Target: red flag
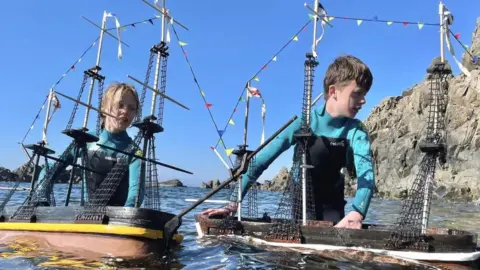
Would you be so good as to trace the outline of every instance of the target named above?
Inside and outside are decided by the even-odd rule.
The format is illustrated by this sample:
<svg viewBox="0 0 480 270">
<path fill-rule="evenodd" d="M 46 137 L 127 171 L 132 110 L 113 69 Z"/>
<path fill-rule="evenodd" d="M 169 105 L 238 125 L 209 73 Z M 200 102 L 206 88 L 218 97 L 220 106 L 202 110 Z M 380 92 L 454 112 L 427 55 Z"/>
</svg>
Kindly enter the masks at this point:
<svg viewBox="0 0 480 270">
<path fill-rule="evenodd" d="M 213 105 L 209 103 L 206 103 L 206 105 L 207 109 L 211 107 Z"/>
</svg>

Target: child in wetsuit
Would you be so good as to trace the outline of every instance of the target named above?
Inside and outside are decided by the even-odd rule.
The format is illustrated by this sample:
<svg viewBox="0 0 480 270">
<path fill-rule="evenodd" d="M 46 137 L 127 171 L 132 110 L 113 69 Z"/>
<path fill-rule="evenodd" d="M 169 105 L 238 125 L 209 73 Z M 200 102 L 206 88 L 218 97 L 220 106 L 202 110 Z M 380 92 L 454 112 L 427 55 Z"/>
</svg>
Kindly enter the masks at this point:
<svg viewBox="0 0 480 270">
<path fill-rule="evenodd" d="M 123 154 L 97 145 L 102 144 L 120 150 L 126 151 L 132 140 L 129 136 L 126 130 L 131 124 L 135 117 L 140 106 L 137 92 L 133 86 L 123 83 L 114 83 L 109 85 L 104 94 L 101 105 L 101 111 L 108 113 L 116 118 L 103 114 L 101 116 L 101 129 L 98 142 L 87 143 L 87 164 L 82 164 L 96 173 L 85 171 L 86 179 L 84 197 L 91 198 L 106 176 L 117 162 L 117 158 L 127 157 L 128 170 L 123 176 L 119 185 L 106 205 L 119 206 L 133 207 L 138 188 L 140 188 L 140 204 L 143 200 L 145 185 L 143 180 L 141 188 L 138 184 L 140 170 L 141 160 Z M 46 172 L 44 167 L 39 175 L 39 186 L 37 189 L 37 196 L 41 197 L 40 205 L 48 205 L 47 195 L 50 194 L 53 184 L 52 180 L 50 187 L 42 187 Z M 60 162 L 58 168 L 50 175 L 55 179 L 63 169 L 73 162 L 73 151 L 69 151 L 64 159 L 65 163 Z M 79 157 L 83 155 L 80 150 Z M 135 146 L 136 152 L 139 146 Z"/>
<path fill-rule="evenodd" d="M 360 60 L 353 56 L 342 56 L 335 59 L 333 63 L 329 65 L 324 80 L 324 96 L 326 101 L 324 105 L 312 111 L 311 116 L 311 129 L 316 138 L 309 147 L 309 157 L 308 164 L 315 166 L 310 171 L 311 175 L 316 217 L 317 220 L 326 220 L 338 222 L 336 227 L 361 228 L 362 222 L 367 213 L 374 190 L 375 183 L 373 162 L 368 134 L 362 122 L 354 118 L 362 106 L 366 103 L 365 96 L 371 87 L 373 79 L 370 69 Z M 296 143 L 294 135 L 300 129 L 302 119 L 299 117 L 262 150 L 256 155 L 254 163 L 242 177 L 242 200 L 250 187 L 278 156 Z M 357 190 L 352 205 L 353 210 L 345 216 L 344 179 L 340 170 L 345 167 L 356 173 L 357 181 Z M 209 209 L 201 213 L 207 215 L 230 214 L 236 212 L 237 207 L 235 202 L 222 209 Z"/>
</svg>

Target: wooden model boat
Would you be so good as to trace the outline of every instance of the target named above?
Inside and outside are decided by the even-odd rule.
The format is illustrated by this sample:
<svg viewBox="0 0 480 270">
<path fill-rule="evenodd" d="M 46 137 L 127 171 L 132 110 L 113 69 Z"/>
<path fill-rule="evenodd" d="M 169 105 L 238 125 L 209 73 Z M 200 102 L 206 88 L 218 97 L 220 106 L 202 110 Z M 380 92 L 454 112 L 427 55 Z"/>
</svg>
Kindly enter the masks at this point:
<svg viewBox="0 0 480 270">
<path fill-rule="evenodd" d="M 431 87 L 427 128 L 428 134 L 418 145 L 424 157 L 419 165 L 419 171 L 405 201 L 397 224 L 393 226 L 366 224 L 360 229 L 335 228 L 332 221 L 316 221 L 309 218 L 315 210 L 307 196 L 313 196 L 308 168 L 313 166 L 309 164 L 305 148 L 308 143 L 308 137 L 312 135 L 310 131 L 310 120 L 311 108 L 318 98 L 312 102 L 311 95 L 312 91 L 314 68 L 317 64 L 315 48 L 318 41 L 316 37 L 317 19 L 324 20 L 328 16 L 317 0 L 313 9 L 307 6 L 313 12 L 314 34 L 313 53 L 308 53 L 305 62 L 305 77 L 302 110 L 302 125 L 299 131 L 292 167 L 284 193 L 274 217 L 270 218 L 266 214 L 260 218 L 256 213 L 243 215 L 240 187 L 241 178 L 237 175 L 246 173 L 248 166 L 266 166 L 253 163 L 254 156 L 265 144 L 254 151 L 246 150 L 247 127 L 244 133 L 244 142 L 237 151 L 237 167 L 233 169 L 232 177 L 238 178 L 236 187 L 232 192 L 229 204 L 237 203 L 237 216 L 217 216 L 195 215 L 197 235 L 201 237 L 213 236 L 242 242 L 264 248 L 275 250 L 281 248 L 308 253 L 323 253 L 333 251 L 356 252 L 360 251 L 407 260 L 421 261 L 431 264 L 452 267 L 456 269 L 474 264 L 480 267 L 480 249 L 477 245 L 477 234 L 466 231 L 446 228 L 429 228 L 428 223 L 431 200 L 431 193 L 437 159 L 441 161 L 446 147 L 443 135 L 445 132 L 444 117 L 446 102 L 443 97 L 448 90 L 447 78 L 452 72 L 448 63 L 442 55 L 427 68 Z M 445 11 L 444 3 L 439 3 L 443 21 L 449 22 L 440 33 L 449 35 L 448 26 L 451 22 L 450 13 Z M 258 205 L 255 198 L 246 208 L 250 211 Z M 245 128 L 248 123 L 248 94 L 246 107 Z M 248 193 L 256 192 L 253 187 Z"/>
<path fill-rule="evenodd" d="M 104 11 L 99 39 L 96 65 L 84 72 L 83 82 L 77 100 L 54 90 L 55 86 L 51 88 L 48 97 L 48 103 L 42 139 L 39 143 L 28 145 L 21 144 L 30 161 L 23 167 L 20 180 L 33 170 L 31 183 L 28 194 L 21 205 L 10 206 L 12 196 L 18 189 L 20 181 L 15 182 L 0 202 L 0 243 L 5 244 L 12 243 L 19 239 L 26 239 L 37 242 L 41 248 L 77 253 L 81 256 L 110 257 L 140 257 L 153 255 L 159 259 L 172 247 L 178 246 L 184 238 L 176 229 L 165 232 L 165 224 L 175 216 L 160 209 L 160 189 L 158 182 L 157 165 L 187 173 L 193 173 L 157 161 L 155 157 L 155 133 L 162 132 L 163 128 L 155 116 L 155 106 L 152 107 L 147 117 L 141 118 L 144 98 L 140 100 L 138 117 L 132 126 L 138 128 L 138 133 L 126 150 L 110 149 L 119 153 L 111 171 L 109 171 L 100 186 L 96 188 L 90 198 L 84 198 L 88 177 L 85 171 L 96 173 L 94 168 L 88 168 L 83 164 L 89 164 L 87 155 L 78 156 L 78 153 L 87 153 L 86 145 L 100 140 L 87 127 L 89 112 L 93 110 L 98 112 L 97 123 L 97 136 L 99 132 L 100 113 L 109 114 L 91 105 L 94 84 L 98 85 L 98 107 L 101 104 L 105 77 L 100 74 L 100 58 L 105 33 L 119 41 L 119 45 L 126 44 L 107 31 L 106 20 L 110 17 L 115 17 L 117 32 L 121 28 L 115 15 Z M 142 83 L 131 76 L 127 76 L 143 85 L 139 96 L 145 97 L 147 89 L 153 90 L 152 103 L 160 102 L 158 116 L 163 118 L 163 103 L 165 98 L 184 108 L 189 109 L 165 94 L 168 51 L 168 41 L 164 39 L 168 32 L 168 23 L 177 23 L 166 13 L 165 0 L 162 7 L 157 5 L 153 6 L 144 1 L 163 15 L 157 17 L 163 19 L 162 40 L 150 50 L 146 83 Z M 68 126 L 62 133 L 72 138 L 72 142 L 59 158 L 53 157 L 54 151 L 49 149 L 46 136 L 48 124 L 52 116 L 51 105 L 57 110 L 60 106 L 57 94 L 75 102 Z M 127 156 L 142 160 L 139 186 L 146 185 L 143 203 L 140 203 L 140 191 L 136 195 L 134 207 L 108 206 L 109 200 L 116 191 L 126 172 Z M 60 170 L 58 165 L 66 162 L 62 157 L 69 151 L 74 154 L 72 163 L 63 167 L 71 166 L 68 188 L 62 206 L 55 204 L 55 188 L 58 182 L 52 171 Z M 83 126 L 77 130 L 72 127 L 79 103 L 87 108 Z M 44 183 L 40 186 L 38 175 L 40 157 L 56 161 L 53 165 L 43 164 L 45 171 Z M 72 199 L 72 187 L 78 171 L 81 178 L 80 198 Z M 82 94 L 88 80 L 92 80 L 86 102 L 81 101 Z M 149 85 L 150 72 L 156 70 L 153 80 L 155 87 Z M 48 202 L 41 201 L 38 196 L 46 196 Z M 32 155 L 28 154 L 27 148 L 32 150 Z M 81 159 L 81 165 L 77 164 L 77 158 Z M 156 69 L 152 69 L 156 59 Z M 142 149 L 141 155 L 136 149 Z M 110 147 L 98 144 L 99 147 Z M 81 202 L 76 205 L 73 201 Z M 149 19 L 144 22 L 153 21 Z"/>
</svg>

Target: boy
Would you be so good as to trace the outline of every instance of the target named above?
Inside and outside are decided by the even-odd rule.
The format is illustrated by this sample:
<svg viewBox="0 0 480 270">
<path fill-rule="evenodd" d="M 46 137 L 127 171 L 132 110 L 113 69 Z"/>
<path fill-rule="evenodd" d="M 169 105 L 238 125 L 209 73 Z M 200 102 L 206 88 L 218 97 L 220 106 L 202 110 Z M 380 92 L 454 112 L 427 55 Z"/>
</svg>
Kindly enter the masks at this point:
<svg viewBox="0 0 480 270">
<path fill-rule="evenodd" d="M 85 193 L 86 197 L 91 197 L 104 179 L 107 173 L 111 170 L 119 158 L 125 155 L 112 150 L 100 147 L 96 144 L 102 144 L 117 149 L 125 151 L 132 142 L 126 130 L 131 124 L 140 108 L 138 95 L 134 87 L 128 84 L 122 83 L 112 83 L 106 90 L 101 105 L 101 110 L 117 118 L 102 114 L 101 119 L 101 129 L 98 142 L 87 143 L 87 156 L 88 163 L 84 165 L 91 170 L 104 174 L 103 175 L 86 171 L 86 187 Z M 106 205 L 113 206 L 119 206 L 132 207 L 134 206 L 140 172 L 141 160 L 126 155 L 128 168 L 116 190 Z M 62 170 L 69 164 L 73 162 L 73 150 L 66 153 L 65 162 L 60 164 L 50 177 L 57 178 Z M 43 200 L 39 205 L 48 205 L 47 194 L 50 194 L 52 186 L 48 187 L 41 187 L 45 183 L 41 181 L 37 190 L 38 195 Z M 145 186 L 143 180 L 143 184 L 140 188 L 140 205 L 143 200 Z M 39 179 L 45 180 L 45 168 L 40 172 Z M 83 155 L 80 150 L 79 157 Z M 53 165 L 49 167 L 53 170 Z M 135 146 L 137 150 L 139 146 Z"/>
<path fill-rule="evenodd" d="M 365 96 L 371 87 L 373 78 L 369 68 L 360 60 L 352 55 L 337 57 L 328 68 L 324 80 L 324 91 L 325 105 L 314 110 L 311 114 L 311 128 L 316 137 L 308 149 L 309 159 L 308 163 L 314 166 L 310 171 L 315 204 L 316 219 L 338 222 L 336 227 L 355 228 L 360 229 L 368 210 L 375 186 L 374 171 L 369 139 L 367 131 L 361 121 L 354 118 L 366 101 Z M 242 200 L 250 186 L 278 156 L 296 143 L 294 135 L 301 127 L 301 116 L 255 156 L 255 164 L 243 175 L 242 184 Z M 358 182 L 356 194 L 352 204 L 353 210 L 345 216 L 344 209 L 346 202 L 344 198 L 344 180 L 340 172 L 343 167 L 355 169 Z M 237 211 L 236 204 L 232 203 L 223 209 L 209 209 L 201 213 L 206 215 L 229 214 Z"/>
</svg>

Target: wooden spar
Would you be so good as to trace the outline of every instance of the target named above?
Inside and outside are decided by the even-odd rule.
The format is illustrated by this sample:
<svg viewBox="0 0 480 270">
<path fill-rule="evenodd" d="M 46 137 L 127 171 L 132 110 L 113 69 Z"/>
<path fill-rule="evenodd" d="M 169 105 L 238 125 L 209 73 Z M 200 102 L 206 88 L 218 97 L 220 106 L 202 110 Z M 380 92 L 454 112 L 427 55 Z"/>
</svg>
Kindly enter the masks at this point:
<svg viewBox="0 0 480 270">
<path fill-rule="evenodd" d="M 173 21 L 173 22 L 177 24 L 184 29 L 188 31 L 189 29 L 178 21 L 172 18 L 168 13 L 164 12 L 151 4 L 148 2 L 144 0 L 140 0 L 152 8 L 156 10 Z"/>
<path fill-rule="evenodd" d="M 325 19 L 325 16 L 320 15 L 320 14 L 305 3 L 304 6 L 320 18 L 322 18 L 322 22 L 323 21 L 331 27 L 333 27 L 333 25 L 332 25 L 328 22 L 329 21 Z"/>
<path fill-rule="evenodd" d="M 68 96 L 61 93 L 57 91 L 54 91 L 54 93 L 58 94 L 77 103 L 87 107 L 88 108 L 97 111 L 99 113 L 101 113 L 109 116 L 113 118 L 117 119 L 117 117 L 112 115 L 112 114 L 107 113 L 98 109 L 83 102 Z"/>
<path fill-rule="evenodd" d="M 137 79 L 130 75 L 127 75 L 127 77 L 144 86 L 151 90 L 155 93 L 163 97 L 168 100 L 169 100 L 178 105 L 181 107 L 185 108 L 185 109 L 189 110 L 189 108 L 179 102 L 168 96 L 163 93 L 159 92 L 158 89 L 156 89 L 146 84 L 145 84 Z"/>
<path fill-rule="evenodd" d="M 29 188 L 24 188 L 16 187 L 18 188 L 4 187 L 0 187 L 0 190 L 9 190 L 24 191 L 28 191 L 31 189 Z"/>
<path fill-rule="evenodd" d="M 99 26 L 87 18 L 83 16 L 81 17 L 86 20 L 93 25 L 101 30 L 105 33 L 110 36 L 116 40 L 120 42 L 124 45 L 128 47 L 131 47 L 128 44 L 120 40 L 116 37 L 110 33 L 106 30 L 102 29 L 103 28 Z"/>
</svg>

